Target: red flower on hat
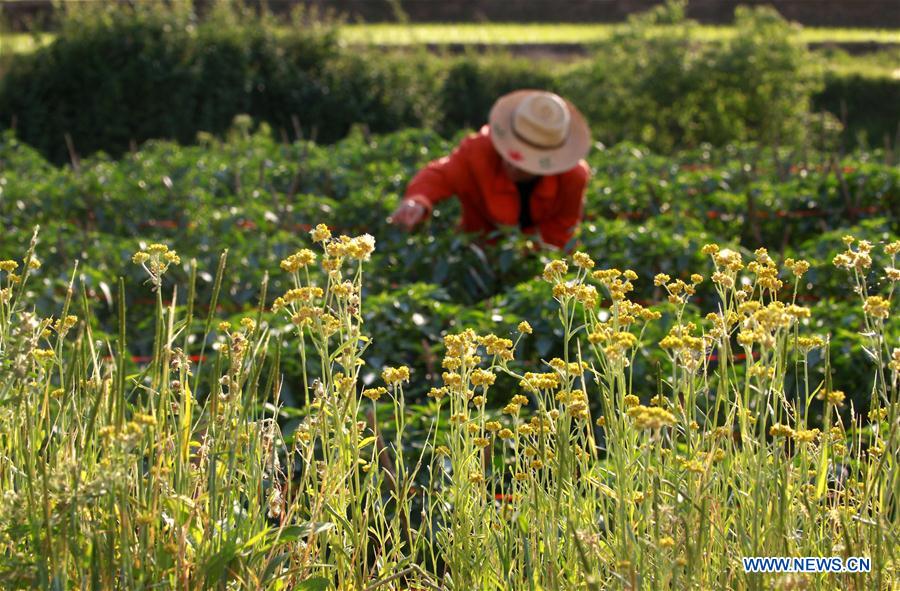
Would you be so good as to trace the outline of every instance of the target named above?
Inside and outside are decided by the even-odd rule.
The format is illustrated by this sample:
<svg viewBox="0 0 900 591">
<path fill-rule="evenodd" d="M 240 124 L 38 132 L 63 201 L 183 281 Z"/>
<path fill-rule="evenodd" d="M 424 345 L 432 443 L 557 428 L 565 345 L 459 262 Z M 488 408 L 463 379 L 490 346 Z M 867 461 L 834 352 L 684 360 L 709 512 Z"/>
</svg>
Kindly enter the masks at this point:
<svg viewBox="0 0 900 591">
<path fill-rule="evenodd" d="M 512 160 L 517 162 L 523 160 L 524 156 L 518 151 L 514 150 L 512 150 L 508 152 L 508 157 Z"/>
</svg>

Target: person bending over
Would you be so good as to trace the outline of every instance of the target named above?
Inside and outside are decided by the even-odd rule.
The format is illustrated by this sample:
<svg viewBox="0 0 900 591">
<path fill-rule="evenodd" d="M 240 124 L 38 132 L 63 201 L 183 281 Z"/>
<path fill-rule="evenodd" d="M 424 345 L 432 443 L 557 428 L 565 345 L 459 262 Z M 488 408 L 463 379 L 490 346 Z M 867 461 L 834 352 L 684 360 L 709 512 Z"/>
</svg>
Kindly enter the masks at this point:
<svg viewBox="0 0 900 591">
<path fill-rule="evenodd" d="M 389 218 L 394 225 L 410 230 L 430 216 L 434 206 L 441 201 L 455 195 L 461 202 L 462 216 L 459 224 L 461 231 L 487 233 L 504 226 L 516 226 L 526 233 L 537 234 L 544 244 L 565 249 L 582 217 L 585 190 L 590 174 L 584 158 L 591 148 L 590 130 L 584 118 L 574 105 L 554 93 L 536 90 L 519 90 L 499 98 L 491 109 L 488 122 L 480 131 L 465 138 L 450 155 L 431 162 L 412 179 L 400 204 Z"/>
</svg>

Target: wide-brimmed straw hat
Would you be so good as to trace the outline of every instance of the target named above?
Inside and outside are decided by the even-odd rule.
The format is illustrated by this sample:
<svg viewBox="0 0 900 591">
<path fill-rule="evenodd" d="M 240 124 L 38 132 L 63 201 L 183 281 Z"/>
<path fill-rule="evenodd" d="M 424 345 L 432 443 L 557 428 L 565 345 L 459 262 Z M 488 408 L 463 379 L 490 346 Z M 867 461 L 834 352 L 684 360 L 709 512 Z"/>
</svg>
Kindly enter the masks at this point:
<svg viewBox="0 0 900 591">
<path fill-rule="evenodd" d="M 489 122 L 493 144 L 503 158 L 524 171 L 538 175 L 553 175 L 572 169 L 589 152 L 591 145 L 590 129 L 584 118 L 574 105 L 554 93 L 537 90 L 519 90 L 499 98 L 492 107 L 489 117 Z"/>
</svg>

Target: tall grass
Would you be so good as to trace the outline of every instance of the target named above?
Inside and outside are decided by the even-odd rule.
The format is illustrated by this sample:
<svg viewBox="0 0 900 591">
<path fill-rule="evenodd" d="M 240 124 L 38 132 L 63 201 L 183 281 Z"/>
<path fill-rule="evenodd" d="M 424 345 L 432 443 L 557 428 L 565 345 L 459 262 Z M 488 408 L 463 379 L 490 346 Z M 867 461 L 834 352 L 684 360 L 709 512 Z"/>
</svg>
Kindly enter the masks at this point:
<svg viewBox="0 0 900 591">
<path fill-rule="evenodd" d="M 711 277 L 652 278 L 668 295 L 670 306 L 654 311 L 629 300 L 636 273 L 597 268 L 585 252 L 547 264 L 543 278 L 552 284 L 565 352 L 538 371 L 523 372 L 515 362 L 515 350 L 533 331 L 524 321 L 514 335 L 478 335 L 468 330 L 446 336 L 442 380 L 425 404 L 409 404 L 402 390 L 412 376 L 406 367 L 387 367 L 379 383 L 363 370 L 368 342 L 362 320 L 363 269 L 375 246 L 371 236 L 333 238 L 321 224 L 311 232 L 323 253 L 303 249 L 281 262 L 294 286 L 269 305 L 264 281 L 257 309 L 236 326 L 216 322 L 217 286 L 206 318 L 195 317 L 195 267 L 164 245 L 143 246 L 132 261 L 146 269 L 156 302 L 154 361 L 130 374 L 123 319 L 117 335 L 94 334 L 90 306 L 74 279 L 57 318 L 40 318 L 32 308 L 29 276 L 39 265 L 36 237 L 21 261 L 0 261 L 0 581 L 9 588 L 536 589 L 740 589 L 797 588 L 893 589 L 900 583 L 898 568 L 898 384 L 900 345 L 889 324 L 900 242 L 877 246 L 850 238 L 834 264 L 847 269 L 860 295 L 864 334 L 872 368 L 870 409 L 844 408 L 844 394 L 829 387 L 829 327 L 818 327 L 796 300 L 809 265 L 789 259 L 780 266 L 761 248 L 748 263 L 736 252 L 709 245 Z M 746 575 L 741 556 L 869 556 L 873 570 L 867 574 Z M 288 438 L 279 431 L 280 359 L 295 354 L 303 361 L 306 405 Z M 630 371 L 639 349 L 659 346 L 669 355 L 654 391 L 634 391 Z M 713 281 L 720 299 L 706 319 L 689 318 L 687 304 L 702 281 Z M 191 273 L 186 295 L 164 280 L 169 267 L 185 264 Z M 646 325 L 668 321 L 669 333 L 659 344 L 643 340 Z M 824 354 L 826 380 L 810 381 L 809 358 Z M 495 391 L 498 374 L 517 379 L 516 391 Z M 285 330 L 297 334 L 299 349 L 284 348 Z M 220 286 L 227 266 L 223 255 L 214 284 Z"/>
</svg>

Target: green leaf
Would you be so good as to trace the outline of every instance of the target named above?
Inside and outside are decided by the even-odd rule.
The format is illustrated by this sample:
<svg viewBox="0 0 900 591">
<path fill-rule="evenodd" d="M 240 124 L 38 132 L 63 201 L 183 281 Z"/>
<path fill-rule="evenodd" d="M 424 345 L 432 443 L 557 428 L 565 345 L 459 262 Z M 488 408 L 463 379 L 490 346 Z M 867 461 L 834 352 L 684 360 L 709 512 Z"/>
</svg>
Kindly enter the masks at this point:
<svg viewBox="0 0 900 591">
<path fill-rule="evenodd" d="M 312 577 L 314 578 L 307 579 L 299 583 L 297 587 L 294 588 L 300 591 L 327 591 L 330 587 L 330 581 L 323 577 Z"/>
</svg>

